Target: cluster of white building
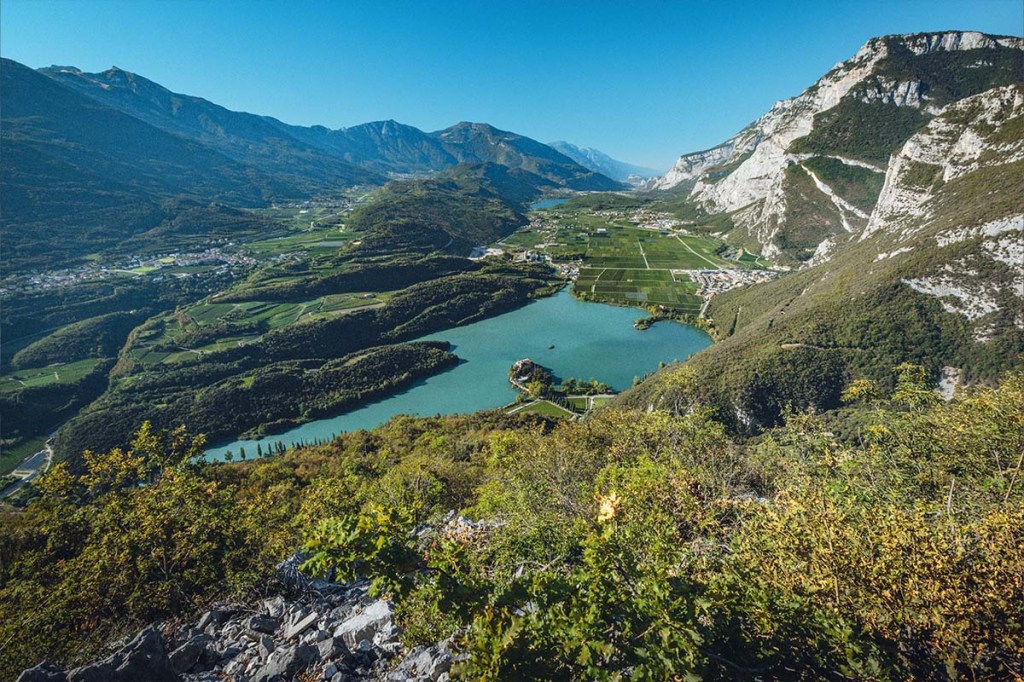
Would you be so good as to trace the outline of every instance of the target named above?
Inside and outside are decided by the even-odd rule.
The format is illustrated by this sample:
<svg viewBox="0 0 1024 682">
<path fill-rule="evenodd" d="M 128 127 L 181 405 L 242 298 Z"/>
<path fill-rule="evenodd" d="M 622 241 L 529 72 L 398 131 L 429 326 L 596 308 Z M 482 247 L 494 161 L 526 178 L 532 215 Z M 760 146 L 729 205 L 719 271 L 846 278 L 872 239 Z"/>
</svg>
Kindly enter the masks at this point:
<svg viewBox="0 0 1024 682">
<path fill-rule="evenodd" d="M 105 265 L 86 264 L 74 268 L 24 274 L 5 278 L 0 286 L 0 293 L 22 293 L 71 286 L 88 282 L 100 281 L 127 274 L 148 275 L 158 280 L 163 278 L 157 271 L 169 268 L 178 268 L 208 265 L 217 266 L 214 271 L 222 271 L 237 266 L 252 266 L 258 262 L 255 258 L 241 254 L 224 252 L 220 247 L 212 247 L 199 252 L 158 254 L 146 257 L 130 257 Z M 174 276 L 187 277 L 197 273 L 177 272 Z"/>
<path fill-rule="evenodd" d="M 703 269 L 699 270 L 672 270 L 673 275 L 685 275 L 698 284 L 698 295 L 705 298 L 709 298 L 734 288 L 770 281 L 776 277 L 779 273 L 767 270 L 739 269 Z"/>
<path fill-rule="evenodd" d="M 668 213 L 663 213 L 655 212 L 644 209 L 638 209 L 629 216 L 629 220 L 634 223 L 640 228 L 659 231 L 671 231 L 680 229 L 685 223 L 677 218 Z"/>
</svg>

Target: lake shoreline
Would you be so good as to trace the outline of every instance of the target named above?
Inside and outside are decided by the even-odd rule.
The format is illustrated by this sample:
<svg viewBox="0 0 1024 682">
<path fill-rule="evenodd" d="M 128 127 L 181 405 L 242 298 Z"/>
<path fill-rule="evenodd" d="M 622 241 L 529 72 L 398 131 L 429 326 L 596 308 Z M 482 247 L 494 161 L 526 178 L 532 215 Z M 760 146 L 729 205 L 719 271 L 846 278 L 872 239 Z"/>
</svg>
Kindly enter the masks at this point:
<svg viewBox="0 0 1024 682">
<path fill-rule="evenodd" d="M 641 308 L 584 301 L 575 298 L 565 286 L 555 294 L 539 298 L 505 313 L 410 340 L 415 341 L 448 341 L 460 362 L 448 370 L 431 375 L 379 399 L 327 418 L 312 420 L 285 432 L 256 440 L 238 438 L 231 442 L 222 441 L 206 450 L 209 458 L 221 457 L 227 450 L 254 452 L 259 444 L 268 453 L 279 443 L 324 442 L 344 432 L 373 428 L 400 414 L 424 416 L 475 412 L 499 408 L 515 400 L 515 391 L 507 382 L 508 367 L 517 359 L 528 357 L 554 370 L 560 376 L 586 380 L 595 378 L 619 391 L 629 388 L 635 378 L 656 370 L 661 362 L 681 361 L 712 344 L 711 336 L 689 324 L 657 325 L 643 332 L 634 329 L 634 322 L 649 312 Z"/>
</svg>

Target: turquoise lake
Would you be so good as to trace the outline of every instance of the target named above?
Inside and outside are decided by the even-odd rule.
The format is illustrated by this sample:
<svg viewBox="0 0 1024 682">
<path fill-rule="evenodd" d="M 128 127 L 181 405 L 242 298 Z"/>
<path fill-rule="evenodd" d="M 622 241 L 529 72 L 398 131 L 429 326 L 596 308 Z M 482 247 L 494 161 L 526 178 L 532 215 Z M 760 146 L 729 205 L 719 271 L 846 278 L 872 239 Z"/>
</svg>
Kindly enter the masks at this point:
<svg viewBox="0 0 1024 682">
<path fill-rule="evenodd" d="M 335 417 L 315 421 L 258 441 L 245 440 L 222 444 L 207 451 L 209 457 L 221 457 L 229 450 L 236 454 L 242 446 L 249 456 L 255 455 L 258 442 L 265 453 L 279 441 L 288 446 L 294 443 L 331 439 L 339 433 L 373 428 L 400 414 L 427 416 L 471 412 L 495 408 L 511 403 L 517 395 L 507 381 L 508 369 L 516 360 L 527 357 L 551 369 L 558 378 L 598 379 L 620 391 L 630 387 L 634 378 L 655 370 L 662 361 L 684 360 L 712 342 L 702 330 L 672 322 L 661 322 L 645 331 L 636 330 L 632 323 L 647 314 L 642 310 L 574 300 L 567 288 L 555 295 L 535 301 L 514 311 L 457 328 L 424 336 L 420 340 L 448 340 L 461 361 L 457 366 L 407 387 L 403 391 Z"/>
<path fill-rule="evenodd" d="M 570 199 L 562 197 L 556 197 L 537 200 L 529 205 L 530 210 L 544 210 L 549 209 L 567 202 Z"/>
</svg>

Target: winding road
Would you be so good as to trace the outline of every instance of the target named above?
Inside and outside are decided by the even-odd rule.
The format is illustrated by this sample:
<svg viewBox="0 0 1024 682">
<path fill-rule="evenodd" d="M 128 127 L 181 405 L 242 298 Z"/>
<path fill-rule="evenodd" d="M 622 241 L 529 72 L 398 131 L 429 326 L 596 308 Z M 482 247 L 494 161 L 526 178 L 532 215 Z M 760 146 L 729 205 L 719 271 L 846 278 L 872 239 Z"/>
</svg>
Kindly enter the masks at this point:
<svg viewBox="0 0 1024 682">
<path fill-rule="evenodd" d="M 52 463 L 53 451 L 48 442 L 43 449 L 22 461 L 10 474 L 20 476 L 21 480 L 11 483 L 0 491 L 0 499 L 8 498 L 40 475 L 48 470 Z"/>
</svg>

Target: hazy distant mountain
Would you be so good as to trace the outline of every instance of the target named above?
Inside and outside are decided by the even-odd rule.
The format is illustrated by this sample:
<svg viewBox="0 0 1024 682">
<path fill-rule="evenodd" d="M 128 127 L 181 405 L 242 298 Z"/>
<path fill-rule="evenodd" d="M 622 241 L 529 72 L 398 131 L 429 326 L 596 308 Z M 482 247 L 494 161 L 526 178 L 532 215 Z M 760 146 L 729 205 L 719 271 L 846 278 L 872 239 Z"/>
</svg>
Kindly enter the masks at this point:
<svg viewBox="0 0 1024 682">
<path fill-rule="evenodd" d="M 201 98 L 174 93 L 153 81 L 115 67 L 101 73 L 89 74 L 72 67 L 49 67 L 40 71 L 51 78 L 93 99 L 171 133 L 202 144 L 242 163 L 257 165 L 265 172 L 290 181 L 310 193 L 365 182 L 379 182 L 383 180 L 375 173 L 343 160 L 336 154 L 300 140 L 288 132 L 288 127 L 271 118 L 230 110 Z"/>
<path fill-rule="evenodd" d="M 645 179 L 661 175 L 662 171 L 631 164 L 617 160 L 596 149 L 580 146 L 564 141 L 555 141 L 548 145 L 587 168 L 616 180 L 636 185 Z"/>
<path fill-rule="evenodd" d="M 158 84 L 115 67 L 98 74 L 85 73 L 73 67 L 51 67 L 40 71 L 92 98 L 160 128 L 194 140 L 245 163 L 258 163 L 269 172 L 301 178 L 313 177 L 335 186 L 374 181 L 376 174 L 409 174 L 437 172 L 465 162 L 489 162 L 529 171 L 567 188 L 582 190 L 618 189 L 620 185 L 546 146 L 531 139 L 481 123 L 462 123 L 431 134 L 393 120 L 373 122 L 336 130 L 320 126 L 307 127 L 290 125 L 273 118 L 229 110 L 201 98 L 173 93 Z"/>
</svg>

